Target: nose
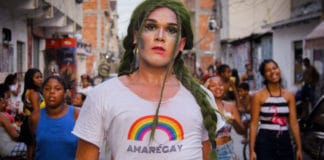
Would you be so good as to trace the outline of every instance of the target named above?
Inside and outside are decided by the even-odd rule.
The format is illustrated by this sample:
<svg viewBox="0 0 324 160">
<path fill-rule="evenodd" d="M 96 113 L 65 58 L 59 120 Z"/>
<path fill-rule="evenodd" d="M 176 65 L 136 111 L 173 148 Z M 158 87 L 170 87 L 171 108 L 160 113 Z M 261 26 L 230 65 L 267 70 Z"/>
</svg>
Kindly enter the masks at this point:
<svg viewBox="0 0 324 160">
<path fill-rule="evenodd" d="M 163 41 L 164 43 L 165 39 L 165 34 L 163 28 L 161 28 L 157 31 L 155 40 L 159 41 Z"/>
</svg>

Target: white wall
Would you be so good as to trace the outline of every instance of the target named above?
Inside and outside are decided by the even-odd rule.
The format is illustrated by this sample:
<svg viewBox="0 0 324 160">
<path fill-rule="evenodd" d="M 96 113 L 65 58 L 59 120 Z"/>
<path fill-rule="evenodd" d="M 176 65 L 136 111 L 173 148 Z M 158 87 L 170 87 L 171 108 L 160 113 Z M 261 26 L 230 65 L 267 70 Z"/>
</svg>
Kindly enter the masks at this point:
<svg viewBox="0 0 324 160">
<path fill-rule="evenodd" d="M 286 27 L 281 29 L 277 29 L 273 30 L 273 58 L 279 65 L 280 66 L 284 84 L 286 84 L 286 88 L 290 89 L 294 87 L 294 57 L 293 42 L 296 41 L 300 40 L 304 40 L 307 35 L 308 34 L 314 29 L 319 22 L 313 22 L 311 23 L 298 25 L 290 27 Z M 305 54 L 305 49 L 303 52 L 304 56 Z"/>
<path fill-rule="evenodd" d="M 271 28 L 262 28 L 262 26 L 276 22 L 290 17 L 290 0 L 232 0 L 228 0 L 228 10 L 229 18 L 228 16 L 229 33 L 228 37 L 221 37 L 224 39 L 236 39 L 246 37 L 253 33 L 263 33 L 267 32 Z"/>
<path fill-rule="evenodd" d="M 77 4 L 75 0 L 44 0 L 48 3 L 52 4 L 54 6 L 63 13 L 79 25 L 82 26 L 83 20 L 83 16 L 78 14 L 82 14 L 82 4 Z"/>
<path fill-rule="evenodd" d="M 25 50 L 24 48 L 25 54 L 24 52 L 25 56 L 24 59 L 27 59 L 27 25 L 26 21 L 19 19 L 21 18 L 15 17 L 11 14 L 10 14 L 8 10 L 3 8 L 1 9 L 0 10 L 0 30 L 2 31 L 3 28 L 7 28 L 11 30 L 11 39 L 12 37 L 10 44 L 11 44 L 13 48 L 14 58 L 12 59 L 16 60 L 17 58 L 17 49 L 16 47 L 17 41 L 20 41 L 25 43 Z M 16 65 L 13 65 L 13 68 L 14 67 L 12 72 L 16 72 L 17 70 Z M 24 64 L 25 70 L 27 69 L 27 64 Z M 2 34 L 0 34 L 1 40 L 1 44 L 2 42 Z M 15 64 L 17 63 L 15 62 L 9 62 Z"/>
</svg>

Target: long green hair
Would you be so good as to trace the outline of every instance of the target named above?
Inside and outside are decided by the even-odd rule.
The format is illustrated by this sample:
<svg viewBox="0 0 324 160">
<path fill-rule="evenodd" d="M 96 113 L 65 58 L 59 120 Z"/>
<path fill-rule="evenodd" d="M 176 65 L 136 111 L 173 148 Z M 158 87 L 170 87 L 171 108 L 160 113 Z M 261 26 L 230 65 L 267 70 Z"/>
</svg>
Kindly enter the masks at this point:
<svg viewBox="0 0 324 160">
<path fill-rule="evenodd" d="M 138 33 L 136 38 L 138 43 L 143 29 L 143 25 L 144 21 L 154 9 L 164 7 L 168 8 L 174 12 L 177 16 L 178 26 L 181 30 L 178 34 L 176 43 L 174 47 L 174 52 L 176 52 L 176 46 L 179 41 L 180 37 L 186 38 L 186 43 L 184 49 L 191 50 L 193 46 L 193 33 L 190 18 L 190 14 L 183 4 L 179 1 L 175 0 L 146 0 L 139 5 L 134 11 L 131 18 L 130 23 L 128 27 L 127 34 L 123 41 L 123 45 L 125 49 L 125 52 L 121 60 L 118 72 L 118 76 L 127 75 L 132 73 L 137 70 L 136 61 L 136 54 L 134 51 L 138 45 L 134 43 L 134 32 Z M 189 69 L 181 56 L 181 53 L 176 53 L 174 58 L 172 60 L 173 62 L 169 65 L 169 69 L 172 69 L 178 80 L 191 92 L 201 109 L 201 113 L 203 118 L 203 122 L 205 127 L 208 131 L 210 141 L 214 141 L 216 134 L 215 135 L 216 130 L 217 118 L 215 109 L 211 105 L 208 99 L 208 95 L 198 82 L 193 78 L 191 73 Z M 160 95 L 160 100 L 157 107 L 153 122 L 151 136 L 151 140 L 154 135 L 155 131 L 158 121 L 158 116 L 159 110 L 161 103 L 165 82 L 166 77 L 165 77 Z M 210 156 L 210 159 L 216 159 L 216 154 L 213 148 L 212 156 Z"/>
</svg>

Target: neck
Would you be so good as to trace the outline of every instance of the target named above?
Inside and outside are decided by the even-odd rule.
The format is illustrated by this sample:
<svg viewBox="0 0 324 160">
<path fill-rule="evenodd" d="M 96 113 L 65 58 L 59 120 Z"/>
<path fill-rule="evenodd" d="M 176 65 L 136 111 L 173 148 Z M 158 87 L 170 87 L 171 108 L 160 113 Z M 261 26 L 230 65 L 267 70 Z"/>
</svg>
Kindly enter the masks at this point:
<svg viewBox="0 0 324 160">
<path fill-rule="evenodd" d="M 171 81 L 175 80 L 175 78 L 172 73 L 172 71 L 170 71 L 168 72 L 166 68 L 162 68 L 164 69 L 140 69 L 133 73 L 133 79 L 136 80 L 136 82 L 142 83 L 150 85 L 162 85 L 163 82 L 165 78 L 166 78 L 166 83 L 167 83 Z M 166 75 L 167 77 L 165 77 Z"/>
<path fill-rule="evenodd" d="M 278 83 L 267 83 L 268 88 L 270 89 L 277 90 L 275 89 L 280 89 L 281 87 L 282 86 Z"/>
<path fill-rule="evenodd" d="M 215 101 L 219 109 L 222 109 L 223 105 L 223 101 L 221 97 L 215 97 Z"/>
<path fill-rule="evenodd" d="M 280 95 L 281 89 L 281 85 L 278 83 L 268 83 L 266 87 L 267 87 L 267 88 L 270 92 L 272 95 Z"/>
<path fill-rule="evenodd" d="M 64 104 L 62 104 L 58 107 L 48 107 L 47 105 L 46 109 L 46 113 L 47 113 L 49 117 L 54 117 L 52 118 L 59 117 L 60 117 L 66 113 L 65 111 L 68 107 L 68 104 L 67 106 L 64 102 Z"/>
</svg>

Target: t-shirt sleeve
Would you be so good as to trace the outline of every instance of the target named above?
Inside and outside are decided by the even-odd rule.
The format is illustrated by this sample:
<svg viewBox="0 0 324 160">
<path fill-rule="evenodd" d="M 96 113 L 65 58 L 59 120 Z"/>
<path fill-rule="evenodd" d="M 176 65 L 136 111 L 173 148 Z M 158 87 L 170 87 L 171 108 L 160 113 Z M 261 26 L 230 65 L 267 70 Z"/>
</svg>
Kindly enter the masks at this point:
<svg viewBox="0 0 324 160">
<path fill-rule="evenodd" d="M 202 135 L 202 141 L 201 139 L 202 142 L 205 141 L 209 140 L 208 132 L 206 128 L 204 127 L 203 126 Z"/>
<path fill-rule="evenodd" d="M 99 96 L 95 94 L 89 94 L 86 99 L 80 111 L 80 113 L 73 130 L 72 133 L 81 139 L 91 143 L 95 145 L 100 148 L 104 139 L 105 127 L 104 123 L 105 124 L 110 124 L 108 116 L 104 116 L 105 114 L 104 109 L 104 105 Z"/>
</svg>

